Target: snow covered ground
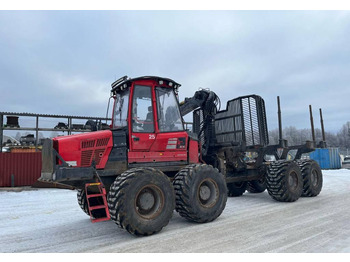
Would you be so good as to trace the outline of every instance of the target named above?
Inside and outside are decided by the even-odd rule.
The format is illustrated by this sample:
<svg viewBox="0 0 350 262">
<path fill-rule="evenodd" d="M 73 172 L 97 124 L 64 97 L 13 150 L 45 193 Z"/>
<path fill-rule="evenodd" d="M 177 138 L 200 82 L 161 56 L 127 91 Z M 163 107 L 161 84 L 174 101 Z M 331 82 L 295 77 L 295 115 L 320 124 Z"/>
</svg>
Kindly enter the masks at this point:
<svg viewBox="0 0 350 262">
<path fill-rule="evenodd" d="M 227 205 L 222 215 L 215 222 L 204 224 L 196 224 L 188 222 L 175 213 L 168 226 L 159 233 L 149 237 L 136 237 L 119 228 L 111 221 L 92 224 L 88 216 L 82 212 L 77 203 L 75 191 L 59 189 L 42 189 L 18 192 L 10 192 L 0 191 L 0 252 L 155 252 L 322 252 L 350 252 L 350 170 L 346 169 L 339 170 L 324 170 L 324 185 L 321 194 L 314 198 L 301 198 L 295 203 L 280 203 L 271 199 L 267 192 L 256 194 L 245 193 L 242 197 L 228 199 Z"/>
</svg>

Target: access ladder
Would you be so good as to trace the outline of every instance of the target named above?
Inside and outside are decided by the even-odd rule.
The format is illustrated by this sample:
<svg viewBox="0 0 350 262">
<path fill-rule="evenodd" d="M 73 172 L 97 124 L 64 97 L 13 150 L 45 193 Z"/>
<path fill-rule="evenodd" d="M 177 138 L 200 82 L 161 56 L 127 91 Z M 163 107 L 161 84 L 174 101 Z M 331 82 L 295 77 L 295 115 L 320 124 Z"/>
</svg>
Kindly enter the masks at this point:
<svg viewBox="0 0 350 262">
<path fill-rule="evenodd" d="M 85 184 L 85 188 L 86 196 L 90 218 L 93 223 L 98 222 L 110 220 L 110 215 L 106 198 L 106 190 L 102 183 L 101 182 L 98 182 L 94 183 L 89 183 Z M 90 193 L 92 192 L 96 192 L 96 191 L 100 193 Z M 93 189 L 95 190 L 90 190 Z"/>
</svg>

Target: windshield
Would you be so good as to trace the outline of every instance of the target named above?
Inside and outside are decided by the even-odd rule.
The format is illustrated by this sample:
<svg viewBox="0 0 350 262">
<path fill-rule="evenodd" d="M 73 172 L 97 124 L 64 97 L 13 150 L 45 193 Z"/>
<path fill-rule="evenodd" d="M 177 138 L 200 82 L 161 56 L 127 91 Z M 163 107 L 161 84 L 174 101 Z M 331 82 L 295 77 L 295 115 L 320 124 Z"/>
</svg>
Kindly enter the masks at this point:
<svg viewBox="0 0 350 262">
<path fill-rule="evenodd" d="M 125 90 L 125 91 L 116 95 L 115 105 L 114 109 L 113 128 L 118 128 L 127 126 L 128 109 L 129 99 L 129 90 Z"/>
<path fill-rule="evenodd" d="M 168 88 L 156 87 L 157 102 L 158 120 L 159 130 L 162 132 L 182 131 L 184 130 L 181 116 L 179 111 L 178 102 L 172 89 Z"/>
</svg>

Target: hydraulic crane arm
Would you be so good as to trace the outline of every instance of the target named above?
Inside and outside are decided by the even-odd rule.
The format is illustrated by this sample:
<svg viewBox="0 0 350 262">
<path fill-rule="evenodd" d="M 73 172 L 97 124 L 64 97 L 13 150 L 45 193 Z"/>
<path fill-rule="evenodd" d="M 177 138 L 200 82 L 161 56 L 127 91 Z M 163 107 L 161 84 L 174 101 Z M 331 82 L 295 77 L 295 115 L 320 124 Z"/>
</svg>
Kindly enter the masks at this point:
<svg viewBox="0 0 350 262">
<path fill-rule="evenodd" d="M 220 103 L 218 96 L 214 92 L 207 90 L 200 90 L 195 92 L 194 96 L 190 98 L 186 98 L 185 101 L 180 103 L 180 112 L 182 116 L 184 116 L 189 113 L 198 109 L 201 113 L 200 122 L 196 127 L 193 127 L 193 131 L 197 134 L 201 142 L 201 151 L 203 156 L 206 156 L 208 154 L 208 150 L 211 144 L 215 144 L 216 139 L 215 135 L 214 124 L 215 115 L 219 109 L 217 107 Z"/>
<path fill-rule="evenodd" d="M 185 100 L 184 101 L 180 103 L 180 112 L 182 116 L 184 116 L 198 108 L 202 108 L 202 109 L 207 106 L 212 107 L 214 104 L 216 108 L 215 101 L 217 100 L 217 96 L 214 92 L 206 90 L 200 90 L 195 92 L 194 96 L 190 98 L 185 98 Z"/>
</svg>

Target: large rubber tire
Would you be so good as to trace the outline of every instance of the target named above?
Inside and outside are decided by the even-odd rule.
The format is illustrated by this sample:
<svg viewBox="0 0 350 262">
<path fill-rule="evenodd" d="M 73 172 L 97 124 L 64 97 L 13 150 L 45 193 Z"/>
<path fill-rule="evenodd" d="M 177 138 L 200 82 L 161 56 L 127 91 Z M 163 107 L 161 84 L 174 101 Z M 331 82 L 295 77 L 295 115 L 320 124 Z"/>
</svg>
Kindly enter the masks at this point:
<svg viewBox="0 0 350 262">
<path fill-rule="evenodd" d="M 323 178 L 321 169 L 317 162 L 313 160 L 296 160 L 296 162 L 299 166 L 300 167 L 303 179 L 303 191 L 302 196 L 305 197 L 312 197 L 316 196 L 321 192 L 323 184 Z"/>
<path fill-rule="evenodd" d="M 162 172 L 153 168 L 135 168 L 127 171 L 118 176 L 110 188 L 108 196 L 108 205 L 111 217 L 116 224 L 130 233 L 139 236 L 144 236 L 151 235 L 160 231 L 168 224 L 172 216 L 175 205 L 175 196 L 173 187 L 169 178 Z"/>
<path fill-rule="evenodd" d="M 247 191 L 251 193 L 261 193 L 265 191 L 266 189 L 266 179 L 265 175 L 259 180 L 249 181 L 247 184 Z"/>
<path fill-rule="evenodd" d="M 80 207 L 86 214 L 90 216 L 89 212 L 88 207 L 86 196 L 85 190 L 81 189 L 78 189 L 77 192 L 77 197 L 78 203 Z"/>
<path fill-rule="evenodd" d="M 217 169 L 205 164 L 193 164 L 184 168 L 177 173 L 173 182 L 176 196 L 176 210 L 181 216 L 190 221 L 200 223 L 204 223 L 212 221 L 221 215 L 225 207 L 227 199 L 227 191 L 225 178 Z"/>
<path fill-rule="evenodd" d="M 227 184 L 228 194 L 229 197 L 237 197 L 243 195 L 247 188 L 247 183 L 245 180 L 244 182 L 240 182 L 230 183 Z"/>
<path fill-rule="evenodd" d="M 293 202 L 299 199 L 302 193 L 303 189 L 303 181 L 300 168 L 294 161 L 279 160 L 271 163 L 267 171 L 266 182 L 268 192 L 272 198 L 278 201 L 283 202 Z"/>
<path fill-rule="evenodd" d="M 82 210 L 89 216 L 90 216 L 88 208 L 88 206 L 85 189 L 78 189 L 77 192 L 77 197 L 78 203 Z M 92 210 L 92 217 L 95 218 L 105 217 L 105 215 L 106 215 L 104 210 L 96 209 L 98 210 Z M 91 198 L 90 200 L 90 204 L 95 205 L 102 205 L 103 203 L 102 201 L 98 201 L 98 199 Z"/>
</svg>

